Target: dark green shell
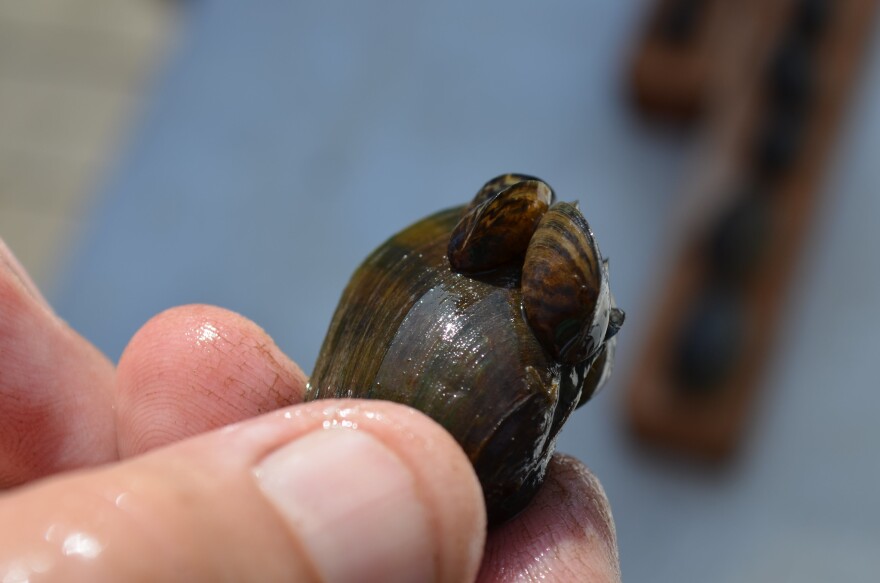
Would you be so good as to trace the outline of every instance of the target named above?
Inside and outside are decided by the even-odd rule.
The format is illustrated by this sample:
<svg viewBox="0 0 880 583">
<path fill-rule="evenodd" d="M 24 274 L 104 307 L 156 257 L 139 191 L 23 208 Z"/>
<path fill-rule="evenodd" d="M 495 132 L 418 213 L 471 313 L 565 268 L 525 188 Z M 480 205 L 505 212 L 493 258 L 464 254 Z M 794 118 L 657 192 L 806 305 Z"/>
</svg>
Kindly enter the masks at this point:
<svg viewBox="0 0 880 583">
<path fill-rule="evenodd" d="M 573 364 L 561 364 L 534 334 L 523 313 L 522 261 L 473 276 L 451 270 L 447 252 L 451 234 L 466 212 L 463 206 L 438 213 L 405 229 L 375 250 L 356 271 L 342 296 L 309 383 L 306 400 L 347 397 L 380 399 L 404 403 L 429 415 L 452 434 L 472 460 L 484 491 L 491 523 L 498 523 L 522 509 L 541 485 L 557 433 L 573 409 L 588 399 L 609 370 L 614 343 L 606 343 L 589 358 Z M 602 370 L 590 370 L 595 361 Z"/>
</svg>

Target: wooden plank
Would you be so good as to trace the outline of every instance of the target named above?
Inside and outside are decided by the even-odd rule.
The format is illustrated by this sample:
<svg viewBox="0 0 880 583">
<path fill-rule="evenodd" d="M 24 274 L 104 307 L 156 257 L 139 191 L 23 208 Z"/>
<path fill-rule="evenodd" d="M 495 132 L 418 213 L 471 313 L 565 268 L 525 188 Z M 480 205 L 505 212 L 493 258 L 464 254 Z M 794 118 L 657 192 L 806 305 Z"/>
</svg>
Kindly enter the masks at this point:
<svg viewBox="0 0 880 583">
<path fill-rule="evenodd" d="M 762 374 L 773 351 L 774 338 L 785 314 L 786 303 L 802 254 L 804 244 L 813 226 L 823 174 L 874 23 L 877 0 L 838 0 L 814 57 L 816 79 L 803 135 L 792 166 L 778 174 L 756 171 L 755 143 L 768 120 L 776 121 L 786 110 L 771 116 L 767 85 L 767 67 L 745 62 L 728 78 L 728 87 L 710 118 L 710 162 L 721 169 L 715 180 L 701 185 L 701 195 L 709 201 L 691 221 L 679 253 L 659 290 L 655 320 L 647 335 L 637 370 L 627 392 L 627 415 L 636 434 L 645 440 L 705 458 L 722 459 L 733 453 L 741 442 L 761 386 Z M 743 181 L 747 190 L 757 188 L 760 192 L 749 195 L 764 204 L 770 228 L 763 258 L 748 280 L 734 284 L 718 280 L 708 256 L 709 242 L 721 212 L 730 205 L 743 200 Z M 706 386 L 689 388 L 680 371 L 683 329 L 708 292 L 729 296 L 735 309 L 725 317 L 738 334 L 728 370 L 721 379 Z M 775 16 L 754 12 L 756 29 L 767 52 L 761 62 L 768 63 L 785 35 L 798 4 L 793 2 Z"/>
</svg>

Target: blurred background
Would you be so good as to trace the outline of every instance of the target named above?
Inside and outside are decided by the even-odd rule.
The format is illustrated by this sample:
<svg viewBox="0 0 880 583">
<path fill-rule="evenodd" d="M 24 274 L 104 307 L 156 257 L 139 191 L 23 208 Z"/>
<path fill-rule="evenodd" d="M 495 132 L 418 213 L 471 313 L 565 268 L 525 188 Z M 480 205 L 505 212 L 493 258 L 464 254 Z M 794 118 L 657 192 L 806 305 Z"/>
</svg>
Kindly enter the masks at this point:
<svg viewBox="0 0 880 583">
<path fill-rule="evenodd" d="M 880 483 L 876 329 L 880 329 L 879 197 L 874 194 L 880 184 L 880 44 L 869 41 L 821 179 L 811 186 L 820 200 L 780 318 L 781 326 L 737 455 L 724 463 L 708 464 L 633 441 L 622 403 L 641 365 L 658 298 L 678 260 L 683 211 L 708 150 L 725 151 L 709 130 L 646 121 L 633 102 L 630 86 L 633 60 L 642 49 L 656 3 L 640 1 L 484 2 L 149 0 L 0 0 L 0 233 L 70 325 L 116 360 L 133 333 L 152 315 L 174 305 L 202 301 L 235 310 L 260 323 L 292 358 L 310 372 L 340 292 L 366 253 L 399 229 L 438 209 L 466 202 L 489 177 L 511 171 L 535 174 L 550 182 L 562 200 L 578 200 L 612 266 L 612 290 L 629 317 L 619 339 L 616 375 L 605 392 L 571 418 L 558 447 L 586 461 L 605 483 L 617 523 L 623 573 L 626 581 L 875 581 L 880 569 Z"/>
</svg>

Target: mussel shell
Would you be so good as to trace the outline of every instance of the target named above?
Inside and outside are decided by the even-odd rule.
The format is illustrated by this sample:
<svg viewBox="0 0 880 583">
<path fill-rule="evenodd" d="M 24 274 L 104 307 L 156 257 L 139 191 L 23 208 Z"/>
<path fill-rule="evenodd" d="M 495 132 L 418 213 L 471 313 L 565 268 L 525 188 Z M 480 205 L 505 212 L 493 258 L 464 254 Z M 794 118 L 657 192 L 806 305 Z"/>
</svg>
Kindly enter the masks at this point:
<svg viewBox="0 0 880 583">
<path fill-rule="evenodd" d="M 665 5 L 658 21 L 656 30 L 661 38 L 671 45 L 685 47 L 695 40 L 703 17 L 706 11 L 707 0 L 676 0 Z"/>
<path fill-rule="evenodd" d="M 557 432 L 580 397 L 580 387 L 567 383 L 564 388 L 577 393 L 560 396 L 561 365 L 553 361 L 522 317 L 519 269 L 502 270 L 487 277 L 473 278 L 451 271 L 446 254 L 450 233 L 462 214 L 461 207 L 436 214 L 399 233 L 376 250 L 355 273 L 336 310 L 307 391 L 306 400 L 340 397 L 360 397 L 390 400 L 413 406 L 435 419 L 453 435 L 471 459 L 483 487 L 490 522 L 497 523 L 523 509 L 541 484 Z M 557 411 L 558 402 L 564 401 L 566 411 Z"/>
<path fill-rule="evenodd" d="M 795 31 L 811 44 L 815 44 L 820 41 L 834 15 L 834 10 L 838 3 L 833 0 L 800 0 L 795 4 L 794 19 Z"/>
<path fill-rule="evenodd" d="M 798 161 L 803 145 L 803 140 L 811 117 L 802 108 L 791 108 L 784 105 L 780 105 L 765 112 L 761 122 L 758 127 L 758 132 L 753 146 L 754 150 L 752 155 L 762 178 L 766 180 L 776 179 L 786 174 Z"/>
<path fill-rule="evenodd" d="M 576 207 L 567 203 L 557 203 L 543 216 L 527 250 L 522 276 L 522 286 L 526 318 L 538 338 L 557 361 L 567 364 L 575 364 L 592 357 L 604 340 L 610 315 L 610 299 L 605 267 L 589 225 Z"/>
<path fill-rule="evenodd" d="M 796 109 L 805 107 L 809 102 L 815 93 L 817 68 L 814 55 L 809 45 L 801 38 L 790 34 L 777 48 L 775 54 L 771 60 L 767 85 L 777 106 Z"/>
<path fill-rule="evenodd" d="M 731 286 L 744 283 L 755 277 L 772 246 L 773 226 L 772 202 L 766 197 L 752 195 L 737 199 L 720 214 L 708 235 L 706 250 L 711 269 L 715 278 Z"/>
<path fill-rule="evenodd" d="M 533 234 L 552 201 L 552 191 L 544 182 L 535 179 L 518 182 L 494 193 L 479 204 L 469 207 L 454 229 L 449 240 L 448 257 L 453 270 L 465 273 L 480 273 L 523 259 Z"/>
<path fill-rule="evenodd" d="M 706 289 L 692 305 L 673 344 L 672 370 L 681 395 L 693 398 L 711 398 L 722 388 L 736 367 L 743 352 L 746 333 L 743 315 L 744 309 L 741 295 L 726 287 Z"/>
<path fill-rule="evenodd" d="M 507 173 L 496 176 L 485 183 L 466 207 L 466 212 L 482 204 L 493 197 L 498 193 L 520 182 L 532 181 L 543 182 L 541 179 L 530 175 L 515 173 Z M 551 204 L 555 196 L 551 188 Z"/>
</svg>

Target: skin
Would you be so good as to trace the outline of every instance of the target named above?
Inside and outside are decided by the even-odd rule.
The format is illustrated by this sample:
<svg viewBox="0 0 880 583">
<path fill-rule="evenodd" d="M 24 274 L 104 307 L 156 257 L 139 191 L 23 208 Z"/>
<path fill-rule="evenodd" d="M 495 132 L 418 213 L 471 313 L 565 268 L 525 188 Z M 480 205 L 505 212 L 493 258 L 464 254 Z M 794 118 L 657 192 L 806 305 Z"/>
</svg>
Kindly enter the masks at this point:
<svg viewBox="0 0 880 583">
<path fill-rule="evenodd" d="M 117 367 L 56 316 L 9 250 L 0 242 L 0 461 L 0 576 L 4 581 L 197 580 L 522 581 L 620 581 L 616 539 L 608 501 L 597 479 L 577 460 L 558 455 L 551 463 L 546 485 L 525 512 L 487 535 L 482 497 L 473 470 L 455 441 L 433 421 L 410 408 L 379 401 L 325 401 L 301 404 L 306 376 L 255 323 L 224 309 L 201 305 L 177 307 L 155 316 L 133 336 Z"/>
</svg>

